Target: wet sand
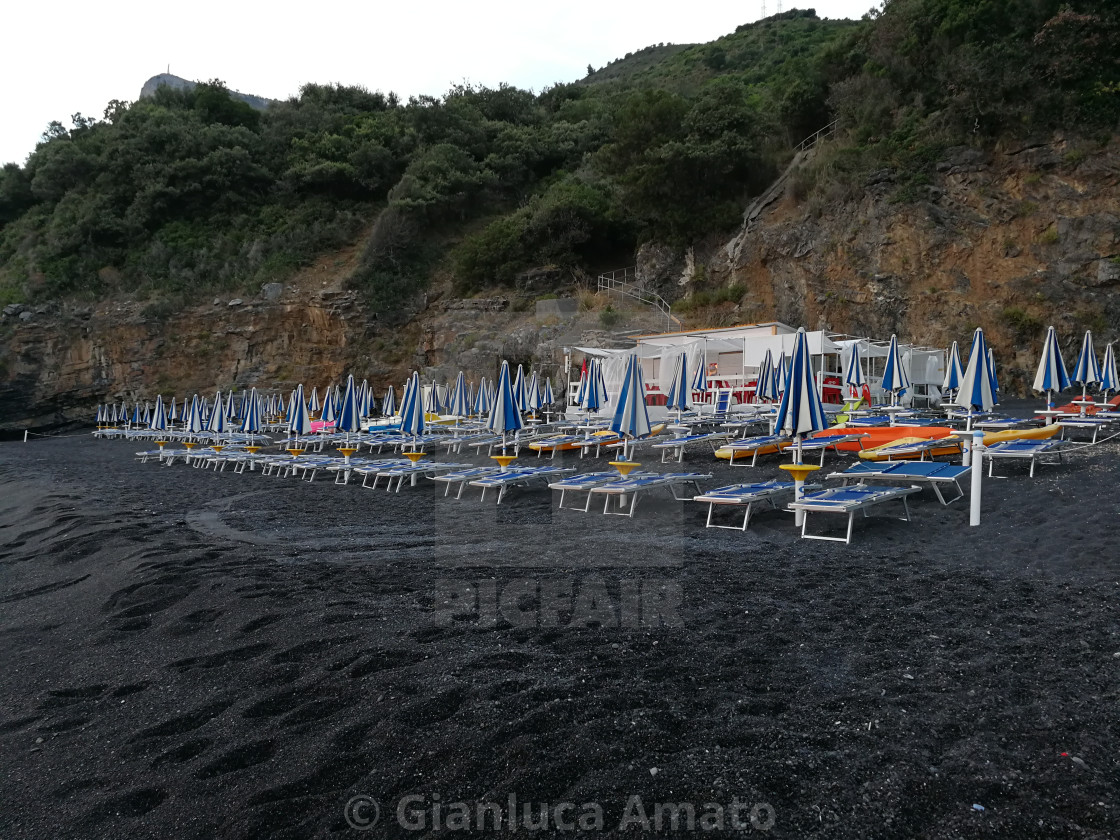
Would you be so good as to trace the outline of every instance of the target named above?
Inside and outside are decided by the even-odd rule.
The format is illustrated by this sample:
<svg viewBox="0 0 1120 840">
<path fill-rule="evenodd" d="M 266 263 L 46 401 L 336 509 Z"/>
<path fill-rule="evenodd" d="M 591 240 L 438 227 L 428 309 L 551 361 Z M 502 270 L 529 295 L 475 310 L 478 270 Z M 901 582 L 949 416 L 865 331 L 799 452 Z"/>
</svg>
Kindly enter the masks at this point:
<svg viewBox="0 0 1120 840">
<path fill-rule="evenodd" d="M 704 529 L 705 507 L 694 503 L 642 502 L 634 519 L 559 511 L 549 491 L 513 491 L 502 505 L 444 498 L 431 484 L 394 493 L 135 462 L 135 443 L 70 438 L 0 444 L 0 837 L 430 837 L 437 795 L 447 835 L 448 804 L 597 803 L 603 830 L 584 836 L 655 836 L 654 803 L 693 803 L 698 830 L 666 817 L 658 836 L 692 836 L 698 832 L 705 805 L 731 830 L 732 809 L 749 837 L 1120 837 L 1120 451 L 1115 441 L 1070 455 L 1028 479 L 1025 465 L 1000 465 L 1006 480 L 984 480 L 984 525 L 968 528 L 967 498 L 943 508 L 928 490 L 913 500 L 913 522 L 900 522 L 886 510 L 857 524 L 852 546 L 797 539 L 790 514 L 762 512 L 745 533 Z M 778 459 L 732 471 L 705 451 L 690 452 L 685 468 L 715 472 L 706 486 L 779 476 Z M 395 812 L 402 799 L 426 805 L 427 830 L 400 826 Z M 650 829 L 618 828 L 639 796 Z M 567 466 L 603 468 L 603 461 L 569 460 Z"/>
</svg>

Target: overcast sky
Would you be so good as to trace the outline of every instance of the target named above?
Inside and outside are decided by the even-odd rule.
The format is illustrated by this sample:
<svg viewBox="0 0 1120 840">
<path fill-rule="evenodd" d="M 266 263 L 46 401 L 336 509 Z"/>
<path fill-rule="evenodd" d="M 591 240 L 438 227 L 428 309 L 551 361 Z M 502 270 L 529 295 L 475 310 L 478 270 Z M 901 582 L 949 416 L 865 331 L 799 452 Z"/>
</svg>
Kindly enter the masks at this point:
<svg viewBox="0 0 1120 840">
<path fill-rule="evenodd" d="M 12 0 L 3 6 L 4 46 L 0 51 L 3 113 L 0 123 L 0 162 L 24 162 L 49 122 L 57 119 L 68 127 L 75 111 L 100 119 L 109 100 L 135 101 L 145 80 L 165 70 L 191 80 L 221 79 L 233 89 L 281 100 L 295 94 L 304 82 L 353 84 L 402 95 L 441 94 L 452 84 L 464 81 L 492 86 L 505 82 L 538 91 L 552 83 L 582 78 L 589 63 L 598 68 L 613 59 L 655 43 L 707 42 L 761 16 L 762 0 L 736 3 L 711 0 L 653 3 L 630 0 L 563 0 L 556 2 L 489 0 L 446 2 L 442 0 L 363 0 L 245 2 L 194 0 L 185 3 L 71 0 Z M 860 18 L 877 0 L 820 0 L 801 4 L 828 18 Z M 778 0 L 765 0 L 768 14 L 778 11 Z"/>
</svg>

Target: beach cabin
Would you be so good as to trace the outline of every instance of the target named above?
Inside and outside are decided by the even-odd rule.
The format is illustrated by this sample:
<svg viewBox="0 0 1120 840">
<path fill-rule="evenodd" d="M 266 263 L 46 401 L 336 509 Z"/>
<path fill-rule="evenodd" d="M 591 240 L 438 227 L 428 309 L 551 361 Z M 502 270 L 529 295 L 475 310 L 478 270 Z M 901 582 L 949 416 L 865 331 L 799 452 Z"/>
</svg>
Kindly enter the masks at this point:
<svg viewBox="0 0 1120 840">
<path fill-rule="evenodd" d="M 730 392 L 732 404 L 752 403 L 760 367 L 768 351 L 774 364 L 792 355 L 797 329 L 779 321 L 728 327 L 632 336 L 635 346 L 622 349 L 587 347 L 566 348 L 569 354 L 564 364 L 569 373 L 568 406 L 575 408 L 581 369 L 587 359 L 599 359 L 608 393 L 618 393 L 624 372 L 623 358 L 636 351 L 641 360 L 649 407 L 665 406 L 678 356 L 684 351 L 688 360 L 690 383 L 696 379 L 698 365 L 704 364 L 709 389 L 705 394 L 693 393 L 694 403 L 711 403 L 723 392 Z M 889 341 L 837 334 L 818 330 L 806 332 L 813 371 L 824 403 L 841 404 L 850 392 L 843 384 L 843 371 L 853 345 L 858 344 L 872 399 L 879 402 L 883 397 L 881 385 Z M 945 351 L 911 345 L 901 345 L 903 364 L 913 385 L 902 397 L 903 404 L 919 407 L 940 405 L 940 385 L 944 377 Z"/>
</svg>

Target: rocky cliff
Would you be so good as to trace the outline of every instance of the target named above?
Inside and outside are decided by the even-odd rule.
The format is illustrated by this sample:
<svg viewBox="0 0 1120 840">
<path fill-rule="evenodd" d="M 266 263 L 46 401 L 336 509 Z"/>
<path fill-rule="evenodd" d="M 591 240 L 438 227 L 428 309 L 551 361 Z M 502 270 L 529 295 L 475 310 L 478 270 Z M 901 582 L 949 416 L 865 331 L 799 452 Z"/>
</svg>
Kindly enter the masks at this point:
<svg viewBox="0 0 1120 840">
<path fill-rule="evenodd" d="M 647 246 L 641 254 L 639 278 L 673 296 L 698 288 L 741 284 L 742 300 L 690 310 L 685 326 L 769 320 L 884 338 L 895 332 L 906 340 L 936 346 L 967 340 L 974 326 L 983 326 L 996 351 L 1002 386 L 1009 392 L 1026 392 L 1046 325 L 1056 324 L 1071 353 L 1084 328 L 1093 328 L 1100 343 L 1120 337 L 1120 156 L 1116 142 L 1052 138 L 988 150 L 952 149 L 935 165 L 936 176 L 899 201 L 900 173 L 886 168 L 841 193 L 828 185 L 826 146 L 782 195 L 732 240 L 687 252 Z M 461 367 L 476 375 L 492 375 L 498 358 L 539 365 L 556 374 L 566 345 L 619 340 L 623 330 L 658 331 L 665 323 L 652 312 L 624 309 L 604 315 L 605 299 L 572 289 L 581 301 L 574 315 L 560 312 L 526 293 L 504 292 L 457 300 L 437 281 L 421 314 L 403 328 L 385 328 L 346 285 L 357 264 L 359 244 L 343 253 L 327 255 L 283 284 L 268 284 L 252 296 L 189 301 L 177 307 L 116 297 L 92 305 L 67 302 L 6 308 L 0 320 L 0 429 L 50 427 L 85 418 L 99 401 L 247 386 L 284 387 L 299 382 L 324 383 L 349 370 L 381 387 L 415 368 L 427 375 L 450 376 Z"/>
<path fill-rule="evenodd" d="M 795 172 L 785 195 L 735 237 L 708 255 L 709 282 L 742 284 L 747 291 L 734 317 L 744 320 L 775 319 L 791 324 L 884 338 L 895 332 L 907 341 L 942 347 L 955 339 L 965 344 L 975 326 L 983 326 L 997 356 L 1002 388 L 1024 394 L 1032 380 L 1045 327 L 1053 323 L 1072 355 L 1084 329 L 1093 328 L 1098 345 L 1120 338 L 1120 154 L 1117 142 L 1056 137 L 1029 143 L 1006 144 L 990 151 L 963 148 L 949 149 L 935 167 L 935 177 L 916 187 L 916 200 L 898 201 L 900 173 L 887 168 L 873 173 L 844 200 L 828 201 L 827 145 L 802 174 L 818 182 L 803 201 L 797 198 L 799 179 Z"/>
</svg>

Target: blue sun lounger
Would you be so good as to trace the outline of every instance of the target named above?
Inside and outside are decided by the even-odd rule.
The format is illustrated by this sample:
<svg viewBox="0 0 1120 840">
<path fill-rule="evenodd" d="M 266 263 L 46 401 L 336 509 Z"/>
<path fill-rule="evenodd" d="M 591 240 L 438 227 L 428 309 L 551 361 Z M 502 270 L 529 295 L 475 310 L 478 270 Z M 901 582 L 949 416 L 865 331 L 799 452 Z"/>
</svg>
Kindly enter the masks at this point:
<svg viewBox="0 0 1120 840">
<path fill-rule="evenodd" d="M 813 437 L 803 439 L 801 444 L 802 452 L 820 451 L 820 463 L 823 467 L 825 454 L 830 447 L 835 453 L 840 454 L 839 445 L 845 443 L 856 441 L 860 442 L 860 449 L 863 449 L 863 439 L 867 437 L 867 433 L 845 431 L 833 433 L 817 435 Z"/>
<path fill-rule="evenodd" d="M 558 509 L 566 509 L 587 512 L 592 498 L 591 490 L 623 479 L 619 472 L 612 470 L 608 471 L 578 474 L 565 477 L 548 485 L 550 489 L 562 491 Z M 581 507 L 565 507 L 564 502 L 565 497 L 568 492 L 575 493 L 586 493 L 585 505 Z M 629 477 L 636 477 L 650 474 L 643 472 L 638 473 L 631 473 Z"/>
<path fill-rule="evenodd" d="M 462 464 L 419 461 L 414 464 L 406 462 L 402 465 L 388 465 L 374 472 L 374 481 L 371 485 L 366 483 L 370 473 L 365 474 L 362 486 L 375 490 L 381 477 L 387 477 L 386 492 L 393 492 L 393 481 L 396 480 L 396 493 L 400 492 L 406 479 L 410 481 L 410 486 L 415 486 L 421 477 L 432 477 L 443 473 L 470 468 L 470 464 Z"/>
<path fill-rule="evenodd" d="M 705 527 L 745 531 L 748 526 L 753 505 L 758 502 L 768 502 L 772 508 L 777 509 L 776 499 L 787 494 L 792 495 L 795 489 L 795 482 L 771 481 L 748 484 L 736 484 L 715 489 L 694 497 L 694 501 L 707 502 L 709 506 Z M 713 512 L 716 506 L 745 506 L 744 516 L 741 525 L 720 525 L 712 522 Z M 806 490 L 815 488 L 819 485 L 805 485 Z"/>
<path fill-rule="evenodd" d="M 501 472 L 501 468 L 494 466 L 486 467 L 473 467 L 431 476 L 431 480 L 445 484 L 445 497 L 449 494 L 452 484 L 458 484 L 456 499 L 461 498 L 464 488 L 469 482 L 496 474 Z"/>
<path fill-rule="evenodd" d="M 692 443 L 706 442 L 711 446 L 713 453 L 722 444 L 727 441 L 729 434 L 725 433 L 711 432 L 713 433 L 699 433 L 686 435 L 653 443 L 651 448 L 661 450 L 661 462 L 665 463 L 668 456 L 675 456 L 674 460 L 678 463 L 682 462 L 685 448 Z"/>
<path fill-rule="evenodd" d="M 633 516 L 639 496 L 643 493 L 660 488 L 668 489 L 676 501 L 689 501 L 701 492 L 698 484 L 700 480 L 713 478 L 711 474 L 686 473 L 648 473 L 614 481 L 592 488 L 591 493 L 604 495 L 603 514 Z M 694 496 L 680 495 L 678 489 L 690 484 L 694 489 Z M 618 498 L 620 511 L 609 511 L 611 498 Z M 629 496 L 629 507 L 625 504 Z"/>
<path fill-rule="evenodd" d="M 729 461 L 729 466 L 756 466 L 760 449 L 771 447 L 776 444 L 780 445 L 789 443 L 791 438 L 781 435 L 765 435 L 746 438 L 730 442 L 726 447 L 732 451 Z M 749 464 L 736 463 L 736 458 L 740 453 L 744 455 L 752 455 L 751 460 Z"/>
<path fill-rule="evenodd" d="M 482 488 L 481 501 L 485 500 L 487 490 L 491 488 L 498 488 L 497 504 L 501 504 L 502 499 L 509 488 L 513 486 L 530 486 L 535 483 L 542 481 L 547 485 L 552 478 L 558 475 L 575 471 L 575 468 L 543 467 L 523 467 L 513 468 L 469 482 L 471 486 Z"/>
<path fill-rule="evenodd" d="M 1060 440 L 1048 439 L 1050 440 L 1024 440 L 999 442 L 985 447 L 984 454 L 989 460 L 989 477 L 994 477 L 994 462 L 999 459 L 1022 459 L 1029 460 L 1030 466 L 1029 475 L 1033 478 L 1036 464 L 1043 455 L 1057 455 L 1057 463 L 1061 463 L 1061 451 L 1065 443 Z"/>
<path fill-rule="evenodd" d="M 849 486 L 837 487 L 805 494 L 804 498 L 789 503 L 788 509 L 804 512 L 801 534 L 802 538 L 844 542 L 850 544 L 855 513 L 859 511 L 866 517 L 868 508 L 891 501 L 902 500 L 905 512 L 904 521 L 911 521 L 906 497 L 922 490 L 919 486 L 897 487 L 858 484 Z M 847 514 L 848 518 L 846 538 L 808 534 L 806 530 L 810 512 L 824 513 Z"/>
<path fill-rule="evenodd" d="M 840 478 L 847 484 L 852 481 L 863 482 L 869 479 L 877 481 L 899 481 L 911 484 L 925 484 L 931 487 L 942 504 L 946 505 L 961 498 L 964 494 L 959 480 L 970 475 L 971 467 L 942 462 L 926 461 L 900 461 L 883 463 L 861 462 L 853 464 L 844 471 L 830 474 L 828 478 Z M 957 490 L 957 494 L 949 499 L 945 499 L 940 486 L 950 484 Z"/>
</svg>

